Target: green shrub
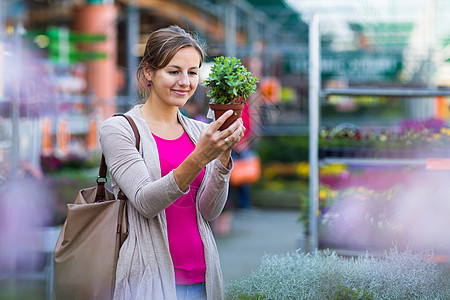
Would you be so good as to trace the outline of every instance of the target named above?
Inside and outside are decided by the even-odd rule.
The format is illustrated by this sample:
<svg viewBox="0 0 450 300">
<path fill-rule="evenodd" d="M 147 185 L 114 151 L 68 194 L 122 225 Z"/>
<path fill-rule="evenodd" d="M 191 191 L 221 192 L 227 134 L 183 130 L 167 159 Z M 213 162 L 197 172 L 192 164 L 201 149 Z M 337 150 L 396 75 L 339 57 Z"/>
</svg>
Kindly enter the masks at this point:
<svg viewBox="0 0 450 300">
<path fill-rule="evenodd" d="M 257 292 L 255 295 L 251 296 L 247 294 L 239 294 L 236 300 L 261 300 L 265 299 L 265 296 L 263 295 L 259 295 Z"/>
<path fill-rule="evenodd" d="M 233 280 L 226 288 L 226 299 L 236 299 L 239 294 L 255 295 L 256 293 L 265 295 L 266 299 L 278 300 L 291 299 L 330 299 L 338 293 L 344 293 L 344 290 L 339 290 L 338 285 L 362 291 L 369 290 L 371 294 L 366 294 L 366 298 L 372 295 L 374 299 L 402 299 L 406 300 L 415 299 L 450 299 L 450 276 L 448 268 L 433 261 L 430 253 L 418 253 L 408 250 L 401 252 L 394 248 L 377 257 L 368 254 L 353 258 L 347 258 L 339 256 L 333 251 L 327 250 L 307 254 L 299 252 L 282 256 L 272 255 L 267 255 L 262 258 L 260 266 L 253 271 L 249 276 Z"/>
<path fill-rule="evenodd" d="M 263 137 L 257 144 L 255 149 L 260 157 L 263 164 L 276 161 L 279 162 L 291 162 L 308 161 L 309 153 L 309 136 L 278 136 L 276 137 Z"/>
<path fill-rule="evenodd" d="M 349 288 L 344 288 L 340 286 L 342 285 L 338 285 L 338 290 L 330 300 L 369 300 L 373 299 L 373 292 L 368 293 L 367 289 L 363 291 L 360 289 L 356 289 L 351 287 Z"/>
</svg>

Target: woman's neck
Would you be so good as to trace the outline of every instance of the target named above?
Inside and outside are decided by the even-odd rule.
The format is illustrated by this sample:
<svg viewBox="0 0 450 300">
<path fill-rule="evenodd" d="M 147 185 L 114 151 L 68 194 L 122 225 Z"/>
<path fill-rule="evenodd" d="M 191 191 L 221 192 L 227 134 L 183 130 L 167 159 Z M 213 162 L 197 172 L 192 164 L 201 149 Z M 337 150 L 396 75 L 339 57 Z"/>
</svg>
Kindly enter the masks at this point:
<svg viewBox="0 0 450 300">
<path fill-rule="evenodd" d="M 164 108 L 158 105 L 152 105 L 152 102 L 149 100 L 140 108 L 143 116 L 147 123 L 151 131 L 156 135 L 162 138 L 169 139 L 175 139 L 179 137 L 183 134 L 184 130 L 178 120 L 178 107 L 170 107 Z"/>
<path fill-rule="evenodd" d="M 178 108 L 174 106 L 164 106 L 154 104 L 149 98 L 146 103 L 140 107 L 141 111 L 145 119 L 160 123 L 169 125 L 170 124 L 174 124 L 178 123 L 177 116 L 178 112 Z"/>
</svg>

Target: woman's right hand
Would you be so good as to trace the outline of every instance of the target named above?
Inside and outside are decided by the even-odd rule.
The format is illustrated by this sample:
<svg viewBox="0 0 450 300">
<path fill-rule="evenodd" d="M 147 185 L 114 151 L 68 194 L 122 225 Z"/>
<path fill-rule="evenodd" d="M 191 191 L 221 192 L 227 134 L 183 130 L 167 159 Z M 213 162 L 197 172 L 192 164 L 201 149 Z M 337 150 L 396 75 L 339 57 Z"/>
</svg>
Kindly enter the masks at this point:
<svg viewBox="0 0 450 300">
<path fill-rule="evenodd" d="M 233 114 L 233 110 L 228 110 L 218 119 L 210 124 L 203 130 L 193 153 L 198 159 L 199 162 L 204 166 L 213 160 L 217 158 L 226 151 L 233 147 L 240 139 L 242 137 L 245 130 L 241 119 L 237 120 L 226 129 L 222 131 L 218 130 L 223 123 Z"/>
</svg>

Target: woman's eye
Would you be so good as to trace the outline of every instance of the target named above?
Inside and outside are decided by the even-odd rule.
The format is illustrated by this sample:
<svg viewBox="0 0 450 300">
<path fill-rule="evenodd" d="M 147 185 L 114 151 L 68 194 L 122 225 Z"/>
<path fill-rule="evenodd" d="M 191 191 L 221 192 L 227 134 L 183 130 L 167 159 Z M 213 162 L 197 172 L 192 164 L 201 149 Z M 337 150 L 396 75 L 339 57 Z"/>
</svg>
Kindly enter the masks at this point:
<svg viewBox="0 0 450 300">
<path fill-rule="evenodd" d="M 174 75 L 178 73 L 178 71 L 170 71 L 167 73 Z"/>
<path fill-rule="evenodd" d="M 197 72 L 193 71 L 191 71 L 190 74 L 193 75 L 197 75 Z"/>
</svg>

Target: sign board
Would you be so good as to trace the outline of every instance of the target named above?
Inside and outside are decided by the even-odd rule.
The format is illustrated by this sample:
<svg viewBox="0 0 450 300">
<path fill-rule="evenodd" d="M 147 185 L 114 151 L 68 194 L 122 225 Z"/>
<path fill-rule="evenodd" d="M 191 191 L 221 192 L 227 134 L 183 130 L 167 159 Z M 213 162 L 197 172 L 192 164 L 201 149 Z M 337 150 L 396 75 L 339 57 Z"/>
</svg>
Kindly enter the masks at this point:
<svg viewBox="0 0 450 300">
<path fill-rule="evenodd" d="M 322 56 L 320 63 L 322 77 L 328 78 L 333 77 L 343 77 L 352 82 L 377 81 L 395 80 L 402 65 L 402 55 L 391 53 L 379 53 L 354 51 L 352 52 L 334 52 L 336 53 L 325 52 Z M 287 70 L 293 73 L 308 74 L 308 55 L 299 54 L 287 57 L 285 57 L 285 66 Z"/>
<path fill-rule="evenodd" d="M 89 46 L 87 45 L 94 45 L 106 41 L 106 36 L 102 34 L 98 34 L 84 33 L 71 31 L 65 27 L 55 27 L 51 26 L 44 32 L 31 31 L 26 36 L 33 38 L 40 48 L 44 48 L 48 50 L 49 59 L 63 63 L 69 63 L 90 60 L 98 60 L 107 58 L 107 53 L 95 50 L 95 47 Z M 45 37 L 46 43 L 42 43 L 36 42 L 36 38 L 43 40 Z"/>
</svg>

